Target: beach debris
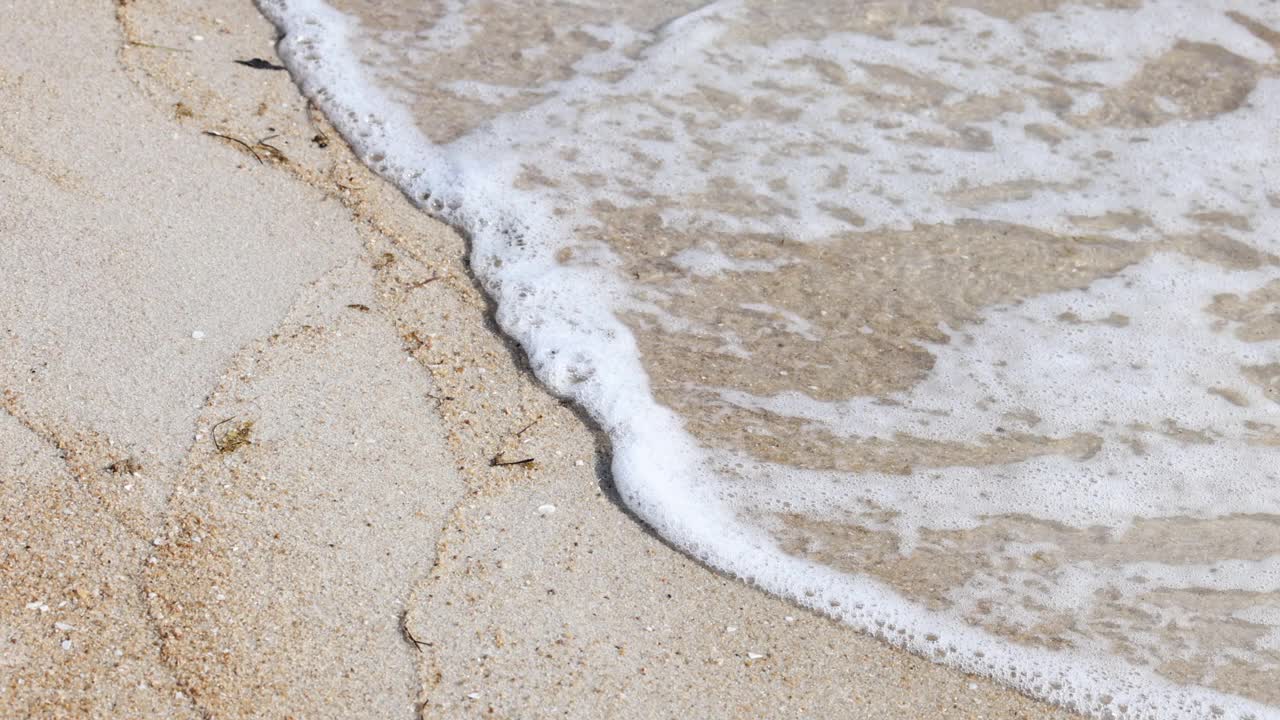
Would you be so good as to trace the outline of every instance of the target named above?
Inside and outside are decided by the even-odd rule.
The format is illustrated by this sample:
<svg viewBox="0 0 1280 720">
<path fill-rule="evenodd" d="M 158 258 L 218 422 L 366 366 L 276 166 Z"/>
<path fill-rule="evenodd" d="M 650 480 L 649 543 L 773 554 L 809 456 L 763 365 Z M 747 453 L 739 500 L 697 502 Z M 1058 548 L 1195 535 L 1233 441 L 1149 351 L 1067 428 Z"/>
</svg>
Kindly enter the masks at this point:
<svg viewBox="0 0 1280 720">
<path fill-rule="evenodd" d="M 255 148 L 263 151 L 278 162 L 288 162 L 288 157 L 277 147 L 267 142 L 267 141 L 278 137 L 278 134 L 272 134 L 258 140 L 255 144 Z"/>
<path fill-rule="evenodd" d="M 235 416 L 223 420 L 214 425 L 210 433 L 212 442 L 219 453 L 230 453 L 251 442 L 251 436 L 254 425 L 254 420 L 247 420 L 238 424 L 223 432 L 219 437 L 218 428 L 234 420 Z"/>
<path fill-rule="evenodd" d="M 141 472 L 142 466 L 133 457 L 129 457 L 122 460 L 115 460 L 105 468 L 108 472 L 118 475 L 124 474 L 135 475 Z"/>
<path fill-rule="evenodd" d="M 194 330 L 191 334 L 192 339 L 199 340 L 205 338 L 205 333 L 200 330 Z"/>
<path fill-rule="evenodd" d="M 252 143 L 231 135 L 210 130 L 204 130 L 202 134 L 229 141 L 235 144 L 254 157 L 259 164 L 264 164 L 263 155 L 280 162 L 288 162 L 288 158 L 281 149 L 267 142 L 279 135 L 277 134 L 268 135 Z"/>
<path fill-rule="evenodd" d="M 287 69 L 283 66 L 272 62 L 262 58 L 255 57 L 247 60 L 234 60 L 235 63 L 252 69 L 282 71 Z"/>
<path fill-rule="evenodd" d="M 311 140 L 316 146 L 322 149 L 327 148 L 329 144 L 329 138 L 321 129 L 313 114 L 316 110 L 313 102 L 308 99 L 306 107 L 306 112 L 308 120 L 312 126 L 316 133 Z"/>
<path fill-rule="evenodd" d="M 423 339 L 415 329 L 402 336 L 402 339 L 408 344 L 413 346 L 409 352 L 413 353 L 423 349 L 431 347 L 430 339 Z"/>
<path fill-rule="evenodd" d="M 400 628 L 404 638 L 412 644 L 417 651 L 422 652 L 422 647 L 431 647 L 432 643 L 419 640 L 413 635 L 408 626 L 408 617 L 407 612 L 402 612 L 400 618 Z"/>
<path fill-rule="evenodd" d="M 65 651 L 69 651 L 72 649 L 73 645 L 72 641 L 69 639 L 64 639 L 61 643 L 61 648 Z"/>
<path fill-rule="evenodd" d="M 444 395 L 439 395 L 428 393 L 425 395 L 436 403 L 434 404 L 438 407 L 447 401 L 452 401 L 456 399 L 454 396 Z"/>
<path fill-rule="evenodd" d="M 189 53 L 191 50 L 160 45 L 134 40 L 128 40 L 126 44 L 132 47 L 136 47 L 182 53 Z"/>
<path fill-rule="evenodd" d="M 248 152 L 261 164 L 263 163 L 261 156 L 255 151 L 252 145 L 238 138 L 228 135 L 208 130 L 204 130 L 203 134 L 233 142 L 240 146 Z"/>
<path fill-rule="evenodd" d="M 39 610 L 41 613 L 48 612 L 49 606 L 38 600 L 26 604 L 26 609 L 31 610 Z"/>
<path fill-rule="evenodd" d="M 543 504 L 538 507 L 537 511 L 539 515 L 546 516 L 553 514 L 557 510 L 556 506 L 552 504 Z"/>
<path fill-rule="evenodd" d="M 354 175 L 346 174 L 345 181 L 337 179 L 336 168 L 330 174 L 335 184 L 340 188 L 346 190 L 353 190 L 357 191 L 366 189 L 369 186 L 362 184 L 356 184 Z M 375 269 L 381 269 L 382 266 L 374 264 Z M 384 253 L 385 256 L 390 253 Z"/>
<path fill-rule="evenodd" d="M 504 460 L 504 454 L 500 453 L 491 459 L 490 464 L 491 467 L 497 467 L 521 465 L 529 464 L 535 462 L 535 458 L 531 457 L 518 460 Z"/>
<path fill-rule="evenodd" d="M 71 625 L 71 624 L 59 621 L 54 623 L 54 626 L 56 630 L 64 632 L 75 630 L 75 626 Z"/>
<path fill-rule="evenodd" d="M 407 289 L 417 289 L 444 278 L 445 277 L 434 273 L 431 277 L 416 281 L 411 282 L 407 284 Z"/>
<path fill-rule="evenodd" d="M 753 652 L 748 652 L 747 656 L 749 660 L 756 660 L 761 659 L 765 657 L 765 655 Z"/>
<path fill-rule="evenodd" d="M 470 699 L 475 700 L 480 698 L 480 694 L 476 692 L 468 693 L 466 697 Z"/>
<path fill-rule="evenodd" d="M 520 437 L 527 431 L 531 429 L 543 419 L 543 417 L 540 413 L 534 420 L 530 422 L 514 434 L 516 437 Z"/>
<path fill-rule="evenodd" d="M 411 642 L 417 651 L 421 652 L 423 647 L 432 647 L 431 643 L 416 639 L 406 627 L 404 633 L 407 639 Z"/>
<path fill-rule="evenodd" d="M 356 310 L 363 313 L 371 312 L 369 306 L 359 303 L 346 304 L 347 308 Z"/>
</svg>

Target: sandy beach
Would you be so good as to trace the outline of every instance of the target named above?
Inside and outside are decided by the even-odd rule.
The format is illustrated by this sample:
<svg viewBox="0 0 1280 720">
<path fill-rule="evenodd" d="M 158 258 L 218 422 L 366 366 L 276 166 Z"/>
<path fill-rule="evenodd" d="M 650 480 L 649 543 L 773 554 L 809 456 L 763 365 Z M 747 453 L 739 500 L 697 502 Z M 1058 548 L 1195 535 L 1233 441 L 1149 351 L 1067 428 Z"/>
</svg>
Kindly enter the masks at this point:
<svg viewBox="0 0 1280 720">
<path fill-rule="evenodd" d="M 4 256 L 0 320 L 0 716 L 18 718 L 808 717 L 889 718 L 1048 718 L 1068 715 L 984 680 L 935 665 L 711 571 L 672 549 L 626 513 L 611 494 L 607 444 L 572 408 L 546 392 L 525 369 L 520 351 L 494 331 L 490 307 L 467 271 L 465 239 L 423 214 L 362 166 L 276 64 L 274 31 L 247 0 L 215 0 L 197 5 L 159 0 L 69 0 L 57 3 L 6 2 L 0 32 L 0 254 Z"/>
</svg>

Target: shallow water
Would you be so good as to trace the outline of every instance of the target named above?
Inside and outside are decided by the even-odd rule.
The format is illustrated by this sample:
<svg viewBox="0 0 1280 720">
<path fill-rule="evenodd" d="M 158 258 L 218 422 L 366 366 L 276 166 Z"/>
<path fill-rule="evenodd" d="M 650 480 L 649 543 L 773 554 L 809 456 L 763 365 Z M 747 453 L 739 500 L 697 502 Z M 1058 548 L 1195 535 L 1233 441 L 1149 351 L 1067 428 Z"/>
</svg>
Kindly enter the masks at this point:
<svg viewBox="0 0 1280 720">
<path fill-rule="evenodd" d="M 1100 715 L 1123 717 L 1278 716 L 1280 711 L 1280 204 L 1280 6 L 1269 2 L 988 0 L 917 2 L 546 3 L 337 0 L 262 0 L 263 10 L 287 33 L 280 50 L 298 80 L 373 165 L 425 208 L 471 235 L 475 272 L 498 303 L 498 318 L 552 388 L 581 402 L 613 438 L 615 478 L 625 501 L 660 532 L 702 560 L 942 662 L 993 675 L 1032 694 Z"/>
</svg>

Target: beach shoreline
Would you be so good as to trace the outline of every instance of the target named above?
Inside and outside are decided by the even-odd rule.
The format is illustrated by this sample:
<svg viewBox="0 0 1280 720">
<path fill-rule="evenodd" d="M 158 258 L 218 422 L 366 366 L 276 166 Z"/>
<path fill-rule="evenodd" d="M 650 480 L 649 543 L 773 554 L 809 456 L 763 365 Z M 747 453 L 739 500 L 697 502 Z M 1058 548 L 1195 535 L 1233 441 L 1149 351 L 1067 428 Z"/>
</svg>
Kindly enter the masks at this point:
<svg viewBox="0 0 1280 720">
<path fill-rule="evenodd" d="M 276 65 L 273 30 L 248 2 L 216 0 L 197 9 L 167 0 L 73 1 L 53 15 L 36 3 L 15 3 L 1 56 L 0 175 L 11 203 L 0 215 L 10 295 L 0 305 L 6 341 L 0 355 L 4 536 L 0 714 L 28 717 L 624 717 L 715 716 L 1046 718 L 1069 715 L 987 681 L 932 664 L 706 569 L 658 540 L 609 497 L 607 448 L 598 432 L 530 377 L 517 350 L 493 331 L 491 309 L 466 268 L 467 243 L 364 168 Z"/>
</svg>

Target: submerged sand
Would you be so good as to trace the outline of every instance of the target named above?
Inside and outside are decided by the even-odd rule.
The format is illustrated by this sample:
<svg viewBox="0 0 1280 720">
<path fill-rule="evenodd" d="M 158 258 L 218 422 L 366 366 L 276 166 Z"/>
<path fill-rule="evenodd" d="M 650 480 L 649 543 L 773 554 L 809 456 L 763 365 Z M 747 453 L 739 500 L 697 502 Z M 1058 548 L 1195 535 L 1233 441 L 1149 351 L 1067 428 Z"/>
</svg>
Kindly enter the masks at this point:
<svg viewBox="0 0 1280 720">
<path fill-rule="evenodd" d="M 247 2 L 72 2 L 11 4 L 0 37 L 0 251 L 5 259 L 0 315 L 0 448 L 0 715 L 8 717 L 567 717 L 774 716 L 1041 718 L 1061 713 L 989 683 L 928 663 L 698 566 L 644 530 L 609 496 L 607 448 L 577 415 L 530 379 L 517 352 L 492 331 L 485 302 L 465 271 L 465 243 L 369 174 L 294 90 L 286 73 L 234 63 L 255 58 L 273 61 L 273 32 Z"/>
</svg>

